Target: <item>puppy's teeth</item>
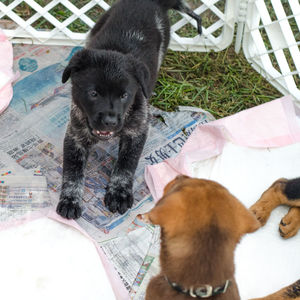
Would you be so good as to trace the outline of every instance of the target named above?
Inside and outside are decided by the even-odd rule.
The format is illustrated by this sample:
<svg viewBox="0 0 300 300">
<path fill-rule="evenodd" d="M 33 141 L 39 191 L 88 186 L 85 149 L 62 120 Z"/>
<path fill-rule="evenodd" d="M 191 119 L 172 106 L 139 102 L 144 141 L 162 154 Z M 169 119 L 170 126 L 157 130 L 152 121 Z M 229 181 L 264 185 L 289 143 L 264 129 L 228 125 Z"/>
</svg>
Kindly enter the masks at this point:
<svg viewBox="0 0 300 300">
<path fill-rule="evenodd" d="M 97 130 L 96 133 L 99 134 L 100 134 L 100 131 Z"/>
</svg>

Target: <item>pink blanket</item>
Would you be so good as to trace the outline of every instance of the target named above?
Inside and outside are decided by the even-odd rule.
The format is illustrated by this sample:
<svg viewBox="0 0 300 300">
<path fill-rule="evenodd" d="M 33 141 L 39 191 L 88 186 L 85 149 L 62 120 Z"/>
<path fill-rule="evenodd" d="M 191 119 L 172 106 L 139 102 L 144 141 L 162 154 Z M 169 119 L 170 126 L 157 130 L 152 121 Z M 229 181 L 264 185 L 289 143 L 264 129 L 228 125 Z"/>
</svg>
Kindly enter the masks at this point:
<svg viewBox="0 0 300 300">
<path fill-rule="evenodd" d="M 300 126 L 298 125 L 295 110 L 291 96 L 287 96 L 268 103 L 246 110 L 226 118 L 220 119 L 198 127 L 194 131 L 178 155 L 174 158 L 168 159 L 161 163 L 146 167 L 145 174 L 145 180 L 156 202 L 162 195 L 164 186 L 171 180 L 179 174 L 192 175 L 191 166 L 193 162 L 204 160 L 219 155 L 222 151 L 224 144 L 228 141 L 241 146 L 262 148 L 271 147 L 280 147 L 294 143 L 300 142 Z"/>
<path fill-rule="evenodd" d="M 11 84 L 16 78 L 13 73 L 12 69 L 13 63 L 13 51 L 11 43 L 8 40 L 0 28 L 0 114 L 6 109 L 10 102 L 12 98 L 13 94 L 13 90 Z"/>
</svg>

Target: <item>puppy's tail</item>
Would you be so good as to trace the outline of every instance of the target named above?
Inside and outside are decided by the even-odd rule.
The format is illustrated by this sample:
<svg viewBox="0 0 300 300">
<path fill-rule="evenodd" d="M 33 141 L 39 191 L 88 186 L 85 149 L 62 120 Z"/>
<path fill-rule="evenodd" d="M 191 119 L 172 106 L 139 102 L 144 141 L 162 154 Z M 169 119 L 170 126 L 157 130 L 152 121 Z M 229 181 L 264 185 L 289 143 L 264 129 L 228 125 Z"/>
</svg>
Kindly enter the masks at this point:
<svg viewBox="0 0 300 300">
<path fill-rule="evenodd" d="M 185 2 L 185 0 L 150 0 L 156 3 L 160 6 L 167 10 L 170 9 L 181 10 L 181 7 L 184 6 L 188 7 L 188 6 Z"/>
<path fill-rule="evenodd" d="M 179 11 L 185 13 L 191 17 L 197 22 L 198 32 L 200 35 L 202 32 L 202 28 L 201 23 L 202 25 L 202 20 L 200 16 L 195 13 L 194 12 L 188 5 L 185 1 L 186 0 L 150 0 L 161 6 L 164 10 L 174 9 Z"/>
</svg>

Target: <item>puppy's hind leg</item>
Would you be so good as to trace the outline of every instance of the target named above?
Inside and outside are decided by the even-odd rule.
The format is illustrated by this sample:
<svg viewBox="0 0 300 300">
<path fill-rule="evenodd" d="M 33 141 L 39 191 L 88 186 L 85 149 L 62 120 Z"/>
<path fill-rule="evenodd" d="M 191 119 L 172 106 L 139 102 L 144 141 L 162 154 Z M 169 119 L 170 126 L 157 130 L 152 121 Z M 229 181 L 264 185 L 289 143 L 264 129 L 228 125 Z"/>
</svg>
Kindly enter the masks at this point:
<svg viewBox="0 0 300 300">
<path fill-rule="evenodd" d="M 288 180 L 288 181 L 285 188 L 284 193 L 288 199 L 289 201 L 288 205 L 292 206 L 296 206 L 300 207 L 300 177 L 299 177 L 297 178 L 296 178 Z"/>
<path fill-rule="evenodd" d="M 264 225 L 268 219 L 270 215 L 272 210 L 278 206 L 283 204 L 292 207 L 300 207 L 300 177 L 293 179 L 286 179 L 282 178 L 274 182 L 272 186 L 262 194 L 261 198 L 253 205 L 252 205 L 250 209 L 256 216 L 262 225 Z"/>
<path fill-rule="evenodd" d="M 255 204 L 250 207 L 250 209 L 255 215 L 258 220 L 261 224 L 263 227 L 267 221 L 273 209 L 282 204 L 286 204 L 287 198 L 284 192 L 285 187 L 288 180 L 283 178 L 274 182 L 271 187 L 264 192 L 261 197 Z"/>
<path fill-rule="evenodd" d="M 297 281 L 290 285 L 280 290 L 279 291 L 265 297 L 260 298 L 250 299 L 251 300 L 300 300 L 300 280 L 297 280 Z"/>
<path fill-rule="evenodd" d="M 177 0 L 175 6 L 173 7 L 174 9 L 179 11 L 185 13 L 194 19 L 197 23 L 197 30 L 200 35 L 202 34 L 202 21 L 201 17 L 194 12 L 188 5 L 184 0 Z"/>
</svg>

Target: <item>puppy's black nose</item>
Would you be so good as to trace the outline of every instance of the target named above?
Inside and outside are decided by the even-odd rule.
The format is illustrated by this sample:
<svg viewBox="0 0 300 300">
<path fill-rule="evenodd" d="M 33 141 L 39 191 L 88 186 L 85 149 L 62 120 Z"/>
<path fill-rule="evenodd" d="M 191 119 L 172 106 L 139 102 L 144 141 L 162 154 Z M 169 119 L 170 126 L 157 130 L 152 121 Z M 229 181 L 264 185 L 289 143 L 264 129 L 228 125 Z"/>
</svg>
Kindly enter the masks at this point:
<svg viewBox="0 0 300 300">
<path fill-rule="evenodd" d="M 109 115 L 104 116 L 103 121 L 104 125 L 108 126 L 109 127 L 113 127 L 117 125 L 118 123 L 117 117 L 116 115 L 112 115 L 108 114 Z"/>
</svg>

